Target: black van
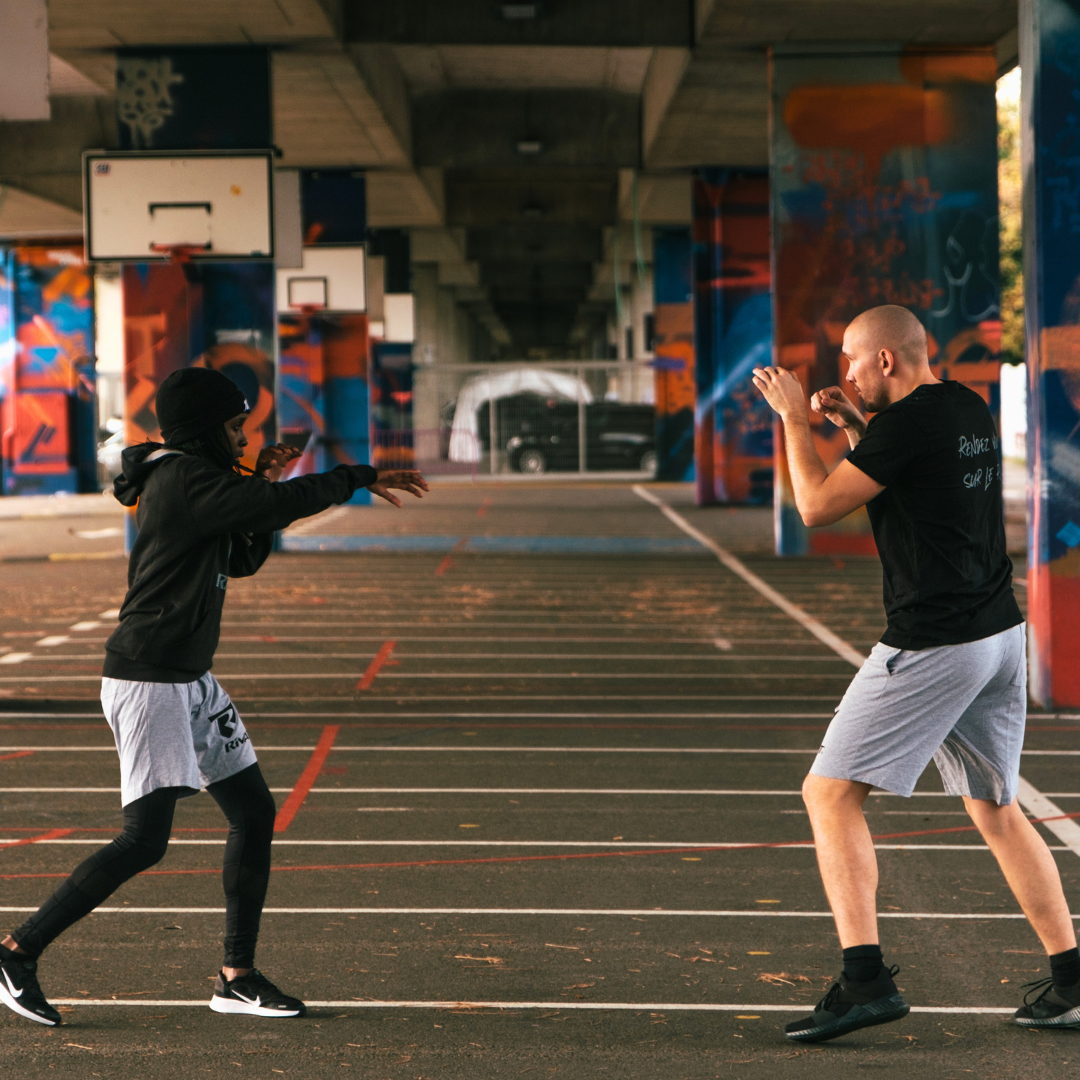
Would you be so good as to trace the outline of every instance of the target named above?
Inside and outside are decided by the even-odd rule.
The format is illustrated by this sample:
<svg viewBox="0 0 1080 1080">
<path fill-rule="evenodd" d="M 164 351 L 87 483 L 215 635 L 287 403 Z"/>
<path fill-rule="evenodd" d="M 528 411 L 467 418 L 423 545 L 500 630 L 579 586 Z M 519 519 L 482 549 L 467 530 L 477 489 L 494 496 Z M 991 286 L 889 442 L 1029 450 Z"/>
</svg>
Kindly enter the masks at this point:
<svg viewBox="0 0 1080 1080">
<path fill-rule="evenodd" d="M 525 473 L 542 473 L 556 471 L 577 471 L 579 467 L 579 418 L 577 402 L 526 392 L 496 400 L 496 439 L 513 470 Z M 655 444 L 655 408 L 651 405 L 634 405 L 603 401 L 585 405 L 586 469 L 590 471 L 614 470 L 655 473 L 657 459 Z M 491 427 L 489 402 L 484 402 L 477 413 L 478 433 L 484 452 L 490 453 Z"/>
</svg>

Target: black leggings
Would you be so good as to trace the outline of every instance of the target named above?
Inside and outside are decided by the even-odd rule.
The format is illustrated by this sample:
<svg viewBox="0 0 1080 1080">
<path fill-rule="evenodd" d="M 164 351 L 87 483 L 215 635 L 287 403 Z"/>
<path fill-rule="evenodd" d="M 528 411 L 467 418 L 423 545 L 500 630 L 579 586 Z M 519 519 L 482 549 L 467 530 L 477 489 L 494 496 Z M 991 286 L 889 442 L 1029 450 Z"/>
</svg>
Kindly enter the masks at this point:
<svg viewBox="0 0 1080 1080">
<path fill-rule="evenodd" d="M 123 807 L 124 829 L 113 841 L 85 860 L 42 906 L 12 936 L 24 952 L 35 958 L 62 932 L 95 909 L 123 883 L 160 861 L 166 854 L 176 802 L 189 788 L 158 789 Z M 257 763 L 233 776 L 211 785 L 207 789 L 222 810 L 229 824 L 223 864 L 223 883 L 226 900 L 225 967 L 252 967 L 269 876 L 275 804 Z"/>
</svg>

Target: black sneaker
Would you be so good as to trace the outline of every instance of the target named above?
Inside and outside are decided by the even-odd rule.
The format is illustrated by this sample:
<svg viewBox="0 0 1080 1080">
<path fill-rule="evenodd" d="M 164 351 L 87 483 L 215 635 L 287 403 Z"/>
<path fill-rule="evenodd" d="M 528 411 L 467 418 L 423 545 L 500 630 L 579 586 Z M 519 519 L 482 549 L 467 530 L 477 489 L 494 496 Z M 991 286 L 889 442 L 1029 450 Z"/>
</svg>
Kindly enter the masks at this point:
<svg viewBox="0 0 1080 1080">
<path fill-rule="evenodd" d="M 1025 985 L 1024 1005 L 1019 1008 L 1014 1015 L 1015 1022 L 1021 1026 L 1035 1028 L 1080 1028 L 1080 982 L 1071 987 L 1054 987 L 1051 977 Z M 1033 1000 L 1028 1000 L 1037 994 Z"/>
<path fill-rule="evenodd" d="M 302 1001 L 285 995 L 254 967 L 249 973 L 230 981 L 221 972 L 216 980 L 214 994 L 210 1002 L 210 1008 L 217 1013 L 253 1015 L 268 1017 L 295 1017 L 306 1015 L 306 1006 Z"/>
<path fill-rule="evenodd" d="M 900 969 L 895 966 L 890 969 L 883 967 L 879 975 L 869 982 L 856 982 L 848 979 L 842 974 L 817 1005 L 812 1016 L 787 1024 L 784 1030 L 787 1038 L 801 1042 L 817 1042 L 832 1039 L 862 1028 L 878 1025 L 901 1019 L 909 1013 L 910 1008 L 899 993 L 893 979 Z"/>
<path fill-rule="evenodd" d="M 0 958 L 0 1000 L 10 1009 L 19 1015 L 43 1025 L 56 1026 L 61 1024 L 61 1015 L 45 998 L 37 979 L 37 960 L 4 950 L 6 955 Z"/>
</svg>

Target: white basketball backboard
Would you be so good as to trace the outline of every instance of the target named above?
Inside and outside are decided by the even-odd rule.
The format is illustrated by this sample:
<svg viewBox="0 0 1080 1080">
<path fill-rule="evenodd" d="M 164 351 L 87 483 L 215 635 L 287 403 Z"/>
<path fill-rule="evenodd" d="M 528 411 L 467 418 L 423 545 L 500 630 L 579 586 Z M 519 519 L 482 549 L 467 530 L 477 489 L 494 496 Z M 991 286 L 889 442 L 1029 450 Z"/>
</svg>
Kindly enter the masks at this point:
<svg viewBox="0 0 1080 1080">
<path fill-rule="evenodd" d="M 342 313 L 362 313 L 367 310 L 366 297 L 365 250 L 363 246 L 308 246 L 303 248 L 303 266 L 296 269 L 279 268 L 277 272 L 277 302 L 279 312 L 318 309 Z"/>
<path fill-rule="evenodd" d="M 84 222 L 87 256 L 91 261 L 146 261 L 169 258 L 177 249 L 187 249 L 188 258 L 241 260 L 274 258 L 272 151 L 172 153 L 88 151 L 84 153 Z"/>
</svg>

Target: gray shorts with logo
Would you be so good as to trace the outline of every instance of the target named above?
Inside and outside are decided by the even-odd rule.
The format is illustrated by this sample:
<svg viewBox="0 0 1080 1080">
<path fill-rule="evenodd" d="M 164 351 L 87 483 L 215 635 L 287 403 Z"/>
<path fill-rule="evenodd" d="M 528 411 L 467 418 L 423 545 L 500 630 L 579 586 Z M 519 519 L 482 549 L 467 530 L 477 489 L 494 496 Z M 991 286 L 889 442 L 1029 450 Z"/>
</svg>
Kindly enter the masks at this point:
<svg viewBox="0 0 1080 1080">
<path fill-rule="evenodd" d="M 158 789 L 169 787 L 189 788 L 193 794 L 203 787 L 234 775 L 257 761 L 247 732 L 230 698 L 209 672 L 191 683 L 161 683 L 102 678 L 101 702 L 120 756 L 122 806 Z"/>
<path fill-rule="evenodd" d="M 844 694 L 810 772 L 817 776 L 858 781 L 907 797 L 931 759 L 938 767 L 947 793 L 1009 805 L 1016 796 L 1026 717 L 1026 658 L 1024 625 L 975 642 L 905 651 L 878 643 Z"/>
</svg>

